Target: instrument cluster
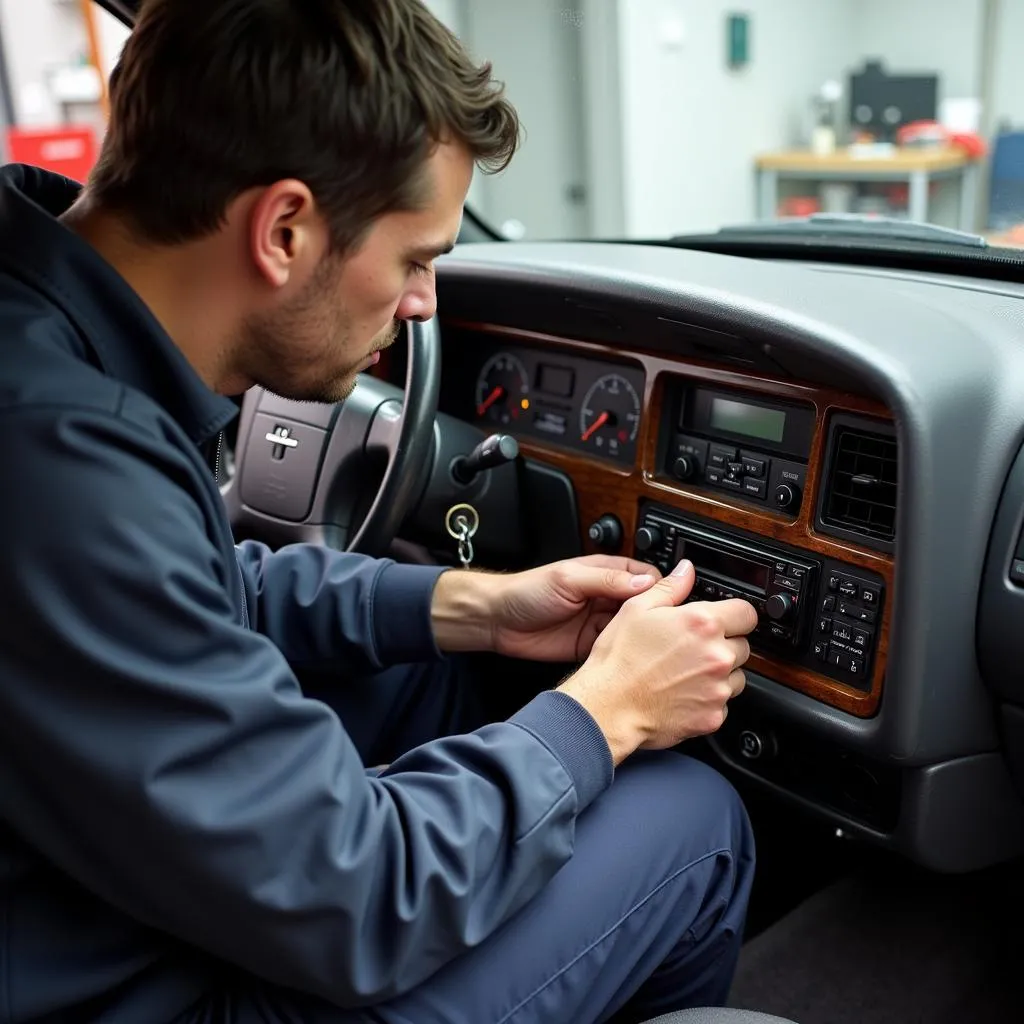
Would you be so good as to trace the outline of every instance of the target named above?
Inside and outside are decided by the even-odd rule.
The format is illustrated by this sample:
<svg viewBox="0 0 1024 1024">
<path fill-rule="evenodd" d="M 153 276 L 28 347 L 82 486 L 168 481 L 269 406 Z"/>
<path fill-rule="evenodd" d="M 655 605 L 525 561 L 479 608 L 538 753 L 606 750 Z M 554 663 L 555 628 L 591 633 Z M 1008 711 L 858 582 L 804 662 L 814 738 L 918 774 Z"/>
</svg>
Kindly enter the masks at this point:
<svg viewBox="0 0 1024 1024">
<path fill-rule="evenodd" d="M 441 405 L 490 432 L 501 431 L 538 440 L 630 466 L 635 464 L 644 390 L 644 372 L 638 364 L 591 359 L 549 349 L 536 349 L 516 343 L 505 345 L 476 336 L 469 340 L 460 339 L 457 369 L 446 363 Z"/>
</svg>

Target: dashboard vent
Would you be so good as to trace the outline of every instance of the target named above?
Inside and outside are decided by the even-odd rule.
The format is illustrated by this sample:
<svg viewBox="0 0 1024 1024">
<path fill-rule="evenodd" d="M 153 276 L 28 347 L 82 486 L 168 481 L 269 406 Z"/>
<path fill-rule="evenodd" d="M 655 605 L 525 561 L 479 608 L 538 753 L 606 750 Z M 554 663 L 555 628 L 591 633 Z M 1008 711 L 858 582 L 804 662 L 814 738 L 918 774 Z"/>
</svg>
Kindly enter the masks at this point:
<svg viewBox="0 0 1024 1024">
<path fill-rule="evenodd" d="M 837 424 L 833 438 L 822 519 L 825 524 L 883 541 L 892 541 L 895 536 L 897 489 L 897 445 L 895 437 L 857 427 Z"/>
</svg>

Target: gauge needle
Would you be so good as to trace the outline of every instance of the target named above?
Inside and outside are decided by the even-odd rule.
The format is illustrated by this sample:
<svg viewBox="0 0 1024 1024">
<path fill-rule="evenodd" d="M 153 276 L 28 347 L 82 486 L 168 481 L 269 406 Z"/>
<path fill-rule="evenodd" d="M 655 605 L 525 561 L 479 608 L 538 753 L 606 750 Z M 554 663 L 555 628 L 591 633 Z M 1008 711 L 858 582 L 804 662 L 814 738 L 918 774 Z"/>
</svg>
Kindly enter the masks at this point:
<svg viewBox="0 0 1024 1024">
<path fill-rule="evenodd" d="M 486 411 L 504 394 L 504 388 L 500 385 L 496 385 L 487 397 L 478 405 L 477 410 L 478 416 L 483 416 Z"/>
<path fill-rule="evenodd" d="M 581 440 L 585 443 L 599 429 L 609 421 L 609 412 L 603 411 L 587 429 L 582 435 Z"/>
</svg>

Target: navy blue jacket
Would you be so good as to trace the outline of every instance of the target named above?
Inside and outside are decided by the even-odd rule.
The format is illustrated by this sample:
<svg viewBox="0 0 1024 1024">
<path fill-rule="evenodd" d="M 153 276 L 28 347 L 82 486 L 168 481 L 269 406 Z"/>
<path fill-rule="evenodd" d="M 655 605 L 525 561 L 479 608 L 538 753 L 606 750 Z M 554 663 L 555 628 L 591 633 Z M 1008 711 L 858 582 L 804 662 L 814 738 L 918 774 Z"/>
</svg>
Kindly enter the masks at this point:
<svg viewBox="0 0 1024 1024">
<path fill-rule="evenodd" d="M 576 818 L 613 778 L 609 749 L 590 716 L 563 694 L 544 692 L 511 719 L 467 735 L 440 739 L 403 756 L 379 779 L 367 773 L 341 721 L 322 703 L 303 697 L 294 668 L 344 666 L 348 673 L 438 657 L 428 608 L 439 571 L 297 545 L 274 552 L 256 543 L 235 544 L 204 450 L 236 413 L 234 402 L 207 389 L 133 290 L 95 251 L 56 220 L 78 194 L 72 182 L 32 169 L 11 165 L 0 172 L 0 853 L 0 1024 L 18 1024 L 78 1007 L 77 1020 L 152 1024 L 174 1018 L 239 970 L 347 1006 L 367 1005 L 406 991 L 489 934 L 540 891 L 572 853 Z"/>
</svg>

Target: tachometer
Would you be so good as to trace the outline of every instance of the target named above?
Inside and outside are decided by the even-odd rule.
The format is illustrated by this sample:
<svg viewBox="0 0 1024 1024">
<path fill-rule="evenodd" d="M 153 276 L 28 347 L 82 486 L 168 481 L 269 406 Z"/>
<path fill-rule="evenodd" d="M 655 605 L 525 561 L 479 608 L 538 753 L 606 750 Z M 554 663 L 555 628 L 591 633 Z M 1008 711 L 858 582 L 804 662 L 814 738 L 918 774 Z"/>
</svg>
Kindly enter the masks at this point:
<svg viewBox="0 0 1024 1024">
<path fill-rule="evenodd" d="M 529 378 L 523 363 L 515 356 L 506 352 L 499 352 L 486 362 L 476 382 L 475 405 L 477 418 L 493 423 L 507 425 L 518 419 L 529 407 Z"/>
<path fill-rule="evenodd" d="M 580 414 L 580 441 L 614 455 L 623 447 L 635 441 L 639 427 L 641 408 L 641 400 L 635 388 L 623 375 L 613 373 L 602 376 L 593 384 L 584 397 Z"/>
</svg>

